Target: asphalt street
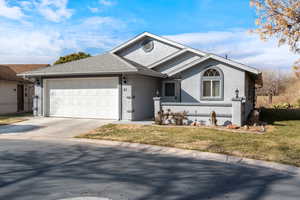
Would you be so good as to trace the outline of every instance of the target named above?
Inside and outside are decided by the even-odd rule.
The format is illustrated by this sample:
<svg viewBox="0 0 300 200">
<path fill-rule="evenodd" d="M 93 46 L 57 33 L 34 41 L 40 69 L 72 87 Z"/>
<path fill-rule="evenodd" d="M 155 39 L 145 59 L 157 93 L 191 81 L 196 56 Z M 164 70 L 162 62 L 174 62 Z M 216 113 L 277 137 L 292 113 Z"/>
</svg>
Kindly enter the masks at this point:
<svg viewBox="0 0 300 200">
<path fill-rule="evenodd" d="M 155 154 L 149 154 L 119 147 L 115 148 L 86 144 L 81 144 L 69 142 L 61 142 L 22 140 L 12 140 L 0 139 L 0 200 L 33 200 L 84 199 L 141 200 L 148 200 L 152 199 L 161 200 L 188 199 L 243 199 L 247 200 L 262 199 L 279 200 L 300 199 L 300 177 L 290 174 L 264 168 L 223 163 L 205 160 L 200 160 Z"/>
</svg>

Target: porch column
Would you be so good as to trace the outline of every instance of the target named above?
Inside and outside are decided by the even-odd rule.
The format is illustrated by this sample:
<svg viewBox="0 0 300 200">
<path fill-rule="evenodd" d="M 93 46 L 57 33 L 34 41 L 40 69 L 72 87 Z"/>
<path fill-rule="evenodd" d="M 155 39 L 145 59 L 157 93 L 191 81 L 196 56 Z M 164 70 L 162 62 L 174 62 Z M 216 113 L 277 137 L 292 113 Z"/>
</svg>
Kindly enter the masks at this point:
<svg viewBox="0 0 300 200">
<path fill-rule="evenodd" d="M 35 79 L 34 88 L 33 105 L 33 112 L 34 116 L 41 116 L 42 114 L 42 85 L 41 81 L 43 81 L 39 78 L 37 78 Z"/>
<path fill-rule="evenodd" d="M 241 97 L 237 97 L 232 99 L 232 124 L 239 126 L 242 126 L 244 121 L 243 120 L 243 107 L 244 103 L 243 102 L 243 98 Z"/>
<path fill-rule="evenodd" d="M 153 98 L 154 102 L 154 117 L 156 118 L 158 116 L 158 112 L 161 111 L 161 97 L 155 97 Z"/>
</svg>

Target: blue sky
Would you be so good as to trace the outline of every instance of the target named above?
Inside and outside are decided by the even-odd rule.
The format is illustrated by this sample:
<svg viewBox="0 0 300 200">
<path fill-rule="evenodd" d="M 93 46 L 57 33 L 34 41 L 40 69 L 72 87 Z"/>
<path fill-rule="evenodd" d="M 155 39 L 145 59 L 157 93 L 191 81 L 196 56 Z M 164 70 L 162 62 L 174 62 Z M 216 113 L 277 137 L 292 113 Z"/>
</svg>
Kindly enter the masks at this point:
<svg viewBox="0 0 300 200">
<path fill-rule="evenodd" d="M 257 35 L 249 33 L 249 30 L 254 28 L 255 10 L 249 6 L 249 0 L 117 0 L 0 0 L 0 43 L 2 47 L 0 51 L 0 63 L 51 63 L 57 58 L 62 55 L 76 51 L 84 51 L 94 55 L 106 51 L 140 33 L 146 31 L 166 37 L 178 42 L 206 51 L 222 55 L 228 54 L 230 58 L 235 59 L 246 64 L 261 68 L 282 68 L 289 69 L 292 64 L 298 57 L 290 52 L 286 46 L 278 47 L 275 40 L 265 42 L 261 41 Z"/>
</svg>

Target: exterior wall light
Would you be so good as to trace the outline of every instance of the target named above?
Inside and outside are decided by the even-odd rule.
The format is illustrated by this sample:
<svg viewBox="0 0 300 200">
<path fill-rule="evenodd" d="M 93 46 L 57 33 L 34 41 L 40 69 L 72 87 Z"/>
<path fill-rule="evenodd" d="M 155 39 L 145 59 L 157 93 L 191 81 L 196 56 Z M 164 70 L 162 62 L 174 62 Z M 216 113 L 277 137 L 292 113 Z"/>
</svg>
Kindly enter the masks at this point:
<svg viewBox="0 0 300 200">
<path fill-rule="evenodd" d="M 40 80 L 38 79 L 36 79 L 36 85 L 40 86 L 38 85 L 40 85 Z"/>
<path fill-rule="evenodd" d="M 122 80 L 124 84 L 127 84 L 127 77 L 126 76 L 122 76 Z"/>
<path fill-rule="evenodd" d="M 156 97 L 160 97 L 160 94 L 158 89 L 156 92 Z"/>
<path fill-rule="evenodd" d="M 235 91 L 235 98 L 238 99 L 239 97 L 239 91 L 238 87 Z"/>
</svg>

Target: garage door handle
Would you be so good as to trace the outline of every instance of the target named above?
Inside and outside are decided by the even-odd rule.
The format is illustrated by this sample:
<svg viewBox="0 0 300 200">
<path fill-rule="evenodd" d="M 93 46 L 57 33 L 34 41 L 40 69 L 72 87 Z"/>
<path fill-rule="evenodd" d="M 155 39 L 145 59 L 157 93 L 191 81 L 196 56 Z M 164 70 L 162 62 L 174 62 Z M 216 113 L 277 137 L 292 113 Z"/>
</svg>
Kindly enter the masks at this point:
<svg viewBox="0 0 300 200">
<path fill-rule="evenodd" d="M 134 96 L 128 96 L 125 98 L 130 99 L 134 99 L 136 97 Z"/>
<path fill-rule="evenodd" d="M 134 113 L 134 110 L 127 110 L 128 113 Z"/>
</svg>

